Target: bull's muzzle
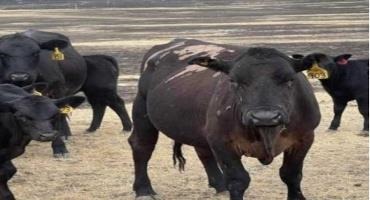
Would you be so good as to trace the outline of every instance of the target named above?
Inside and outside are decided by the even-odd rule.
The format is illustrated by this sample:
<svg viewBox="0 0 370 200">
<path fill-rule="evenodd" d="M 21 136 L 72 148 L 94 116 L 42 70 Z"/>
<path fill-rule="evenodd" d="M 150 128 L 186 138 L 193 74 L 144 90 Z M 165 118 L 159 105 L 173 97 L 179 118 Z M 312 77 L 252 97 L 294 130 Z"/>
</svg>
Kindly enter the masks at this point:
<svg viewBox="0 0 370 200">
<path fill-rule="evenodd" d="M 248 113 L 243 114 L 243 124 L 249 126 L 259 127 L 272 126 L 276 126 L 281 125 L 285 123 L 285 119 L 284 114 L 282 111 L 276 110 L 253 110 L 251 111 L 246 112 Z"/>
<path fill-rule="evenodd" d="M 30 77 L 31 76 L 27 73 L 13 73 L 9 75 L 9 79 L 14 82 L 25 82 L 29 81 Z"/>
</svg>

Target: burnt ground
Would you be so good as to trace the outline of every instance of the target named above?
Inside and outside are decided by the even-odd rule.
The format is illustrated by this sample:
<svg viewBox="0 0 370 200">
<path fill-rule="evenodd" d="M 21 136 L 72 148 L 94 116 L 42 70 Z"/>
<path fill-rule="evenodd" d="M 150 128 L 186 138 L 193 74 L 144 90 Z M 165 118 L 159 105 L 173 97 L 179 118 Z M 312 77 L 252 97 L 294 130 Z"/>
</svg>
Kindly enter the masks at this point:
<svg viewBox="0 0 370 200">
<path fill-rule="evenodd" d="M 246 46 L 263 46 L 274 47 L 284 52 L 305 54 L 311 52 L 318 51 L 334 55 L 350 52 L 356 58 L 368 58 L 368 1 L 341 1 L 337 0 L 315 1 L 302 0 L 296 1 L 281 0 L 251 1 L 233 1 L 229 4 L 221 1 L 146 1 L 145 5 L 131 1 L 111 1 L 112 5 L 92 4 L 72 4 L 67 1 L 57 1 L 53 4 L 5 4 L 0 1 L 0 36 L 31 28 L 62 33 L 69 36 L 76 47 L 83 54 L 93 54 L 102 53 L 114 56 L 119 61 L 121 70 L 119 93 L 128 103 L 129 110 L 136 91 L 136 86 L 141 58 L 152 45 L 164 43 L 174 38 L 195 38 L 220 43 L 236 44 Z M 131 188 L 133 177 L 132 158 L 125 136 L 119 134 L 120 127 L 117 117 L 109 111 L 104 120 L 102 129 L 93 135 L 84 135 L 84 131 L 88 126 L 91 115 L 90 109 L 86 108 L 74 113 L 71 124 L 75 136 L 68 143 L 72 156 L 65 160 L 52 159 L 49 144 L 31 143 L 25 155 L 15 160 L 20 171 L 10 183 L 18 199 L 133 199 Z M 358 113 L 356 104 L 352 103 L 344 114 L 342 128 L 336 133 L 328 133 L 326 129 L 332 116 L 332 103 L 329 96 L 324 93 L 317 81 L 312 81 L 321 108 L 323 119 L 317 133 L 316 141 L 306 161 L 303 187 L 308 199 L 368 199 L 368 139 L 357 135 L 362 125 L 362 118 Z M 164 199 L 214 199 L 213 191 L 207 188 L 206 178 L 202 168 L 191 147 L 185 147 L 185 153 L 188 158 L 187 172 L 180 174 L 172 166 L 171 153 L 171 141 L 162 136 L 156 150 L 150 169 L 153 184 Z M 252 199 L 285 199 L 286 191 L 278 176 L 278 169 L 281 161 L 281 156 L 269 167 L 262 166 L 253 159 L 245 159 L 245 164 L 251 173 L 252 179 L 251 187 L 245 195 Z M 99 6 L 105 8 L 93 8 Z"/>
</svg>

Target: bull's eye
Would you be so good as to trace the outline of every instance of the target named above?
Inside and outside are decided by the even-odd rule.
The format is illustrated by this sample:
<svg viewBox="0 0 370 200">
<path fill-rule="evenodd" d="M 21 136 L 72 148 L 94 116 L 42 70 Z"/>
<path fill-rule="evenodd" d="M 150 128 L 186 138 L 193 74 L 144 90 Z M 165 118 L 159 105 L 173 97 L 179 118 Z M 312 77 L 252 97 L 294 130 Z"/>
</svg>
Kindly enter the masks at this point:
<svg viewBox="0 0 370 200">
<path fill-rule="evenodd" d="M 237 89 L 239 86 L 239 85 L 236 81 L 232 80 L 230 80 L 231 86 L 233 89 Z"/>
<path fill-rule="evenodd" d="M 290 80 L 286 82 L 287 85 L 290 89 L 293 85 L 293 80 Z"/>
<path fill-rule="evenodd" d="M 6 58 L 7 56 L 7 54 L 3 53 L 0 52 L 0 58 Z"/>
<path fill-rule="evenodd" d="M 39 56 L 39 52 L 35 52 L 30 55 L 33 57 L 38 57 Z"/>
</svg>

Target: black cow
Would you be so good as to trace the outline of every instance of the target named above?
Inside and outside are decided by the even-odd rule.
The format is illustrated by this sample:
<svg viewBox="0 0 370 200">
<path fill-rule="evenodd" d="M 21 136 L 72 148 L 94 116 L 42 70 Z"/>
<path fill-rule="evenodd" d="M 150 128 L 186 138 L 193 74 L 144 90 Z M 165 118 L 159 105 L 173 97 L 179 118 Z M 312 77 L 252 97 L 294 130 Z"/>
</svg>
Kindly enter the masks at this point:
<svg viewBox="0 0 370 200">
<path fill-rule="evenodd" d="M 340 122 L 342 114 L 349 101 L 356 100 L 358 107 L 359 111 L 364 118 L 363 131 L 369 131 L 369 59 L 348 60 L 353 55 L 349 54 L 344 54 L 331 58 L 335 61 L 325 64 L 320 65 L 328 71 L 329 77 L 328 79 L 319 79 L 323 87 L 328 93 L 332 97 L 334 105 L 334 117 L 330 125 L 329 130 L 336 130 L 340 126 Z M 296 54 L 292 56 L 295 58 L 301 58 L 304 56 Z"/>
<path fill-rule="evenodd" d="M 124 106 L 117 97 L 113 98 L 113 94 L 102 100 L 101 94 L 92 91 L 101 91 L 102 88 L 109 89 L 117 96 L 115 88 L 110 85 L 118 83 L 115 74 L 116 63 L 109 62 L 113 59 L 109 59 L 105 63 L 99 55 L 95 60 L 91 56 L 87 61 L 75 50 L 67 37 L 63 35 L 55 33 L 30 30 L 22 33 L 18 33 L 4 36 L 0 38 L 0 82 L 5 83 L 12 83 L 20 86 L 29 84 L 33 82 L 48 82 L 49 88 L 46 92 L 50 97 L 59 98 L 68 95 L 74 94 L 79 91 L 84 91 L 88 99 L 95 99 L 93 106 L 108 105 L 116 105 Z M 53 151 L 55 156 L 65 155 L 68 152 L 62 139 L 59 137 L 52 143 Z M 60 131 L 65 135 L 70 135 L 70 129 L 64 117 L 59 123 Z M 64 54 L 64 60 L 53 60 L 52 57 L 56 47 L 60 49 L 58 50 Z M 93 131 L 99 127 L 100 121 L 93 120 L 95 123 L 90 126 L 89 131 Z M 108 80 L 88 78 L 87 74 L 97 77 L 98 72 L 104 78 L 112 78 Z M 130 119 L 125 118 L 125 130 L 131 129 L 131 123 Z M 124 107 L 119 109 L 119 116 L 124 116 L 126 111 Z M 103 114 L 94 112 L 94 120 L 99 118 Z M 101 86 L 102 82 L 110 84 L 109 86 Z M 101 110 L 101 108 L 93 108 L 94 111 Z M 87 68 L 86 62 L 90 63 Z M 97 66 L 103 64 L 108 66 Z"/>
<path fill-rule="evenodd" d="M 93 111 L 93 119 L 90 126 L 87 130 L 89 132 L 94 132 L 99 128 L 107 106 L 109 106 L 119 117 L 123 126 L 123 131 L 130 131 L 132 127 L 131 120 L 125 108 L 124 100 L 120 98 L 117 92 L 117 84 L 119 73 L 119 69 L 118 65 L 116 61 L 113 57 L 104 55 L 90 55 L 88 56 L 83 56 L 87 64 L 87 78 L 82 88 L 81 89 L 85 94 L 87 96 L 88 100 L 92 107 Z"/>
<path fill-rule="evenodd" d="M 11 160 L 19 156 L 24 153 L 26 145 L 32 140 L 43 141 L 47 141 L 54 140 L 58 132 L 53 128 L 53 124 L 61 115 L 58 109 L 68 104 L 73 107 L 76 107 L 84 101 L 84 97 L 66 97 L 61 99 L 53 100 L 43 96 L 33 96 L 21 88 L 11 84 L 0 84 L 0 169 L 0 199 L 6 200 L 15 199 L 9 188 L 7 183 L 12 177 L 16 173 L 16 169 Z"/>
<path fill-rule="evenodd" d="M 209 185 L 219 192 L 229 190 L 231 200 L 243 199 L 243 195 L 250 182 L 250 178 L 241 161 L 243 155 L 256 158 L 264 165 L 270 164 L 274 157 L 284 151 L 284 160 L 280 172 L 280 178 L 288 185 L 288 199 L 305 199 L 300 188 L 302 173 L 303 161 L 314 139 L 314 129 L 318 126 L 320 119 L 319 108 L 310 85 L 301 71 L 310 67 L 315 61 L 320 62 L 326 60 L 325 55 L 319 54 L 312 54 L 300 60 L 295 60 L 274 49 L 266 48 L 248 48 L 210 43 L 196 40 L 177 39 L 169 43 L 153 47 L 145 56 L 142 65 L 142 72 L 139 82 L 138 93 L 134 102 L 132 114 L 134 126 L 133 132 L 128 141 L 132 148 L 135 167 L 135 179 L 133 187 L 138 198 L 149 198 L 156 194 L 151 185 L 147 172 L 147 165 L 158 138 L 158 131 L 162 132 L 175 141 L 176 145 L 185 144 L 194 146 L 208 176 Z M 181 156 L 181 152 L 174 153 Z"/>
</svg>

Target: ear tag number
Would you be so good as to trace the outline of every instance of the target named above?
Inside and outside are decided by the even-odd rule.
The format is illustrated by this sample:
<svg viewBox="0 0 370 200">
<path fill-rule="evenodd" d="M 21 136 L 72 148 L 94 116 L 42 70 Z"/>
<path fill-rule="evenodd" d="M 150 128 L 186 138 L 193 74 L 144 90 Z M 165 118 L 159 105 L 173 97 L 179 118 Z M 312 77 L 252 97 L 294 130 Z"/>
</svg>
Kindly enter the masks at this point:
<svg viewBox="0 0 370 200">
<path fill-rule="evenodd" d="M 55 46 L 54 51 L 52 54 L 52 60 L 54 60 L 59 61 L 64 60 L 64 54 L 60 51 L 58 47 L 56 47 Z"/>
<path fill-rule="evenodd" d="M 327 70 L 326 70 L 322 68 L 315 62 L 309 70 L 307 70 L 307 76 L 312 79 L 328 79 L 329 77 Z"/>
<path fill-rule="evenodd" d="M 67 105 L 59 109 L 61 114 L 65 114 L 66 115 L 71 116 L 73 111 L 73 107 L 69 106 L 71 105 Z"/>
</svg>

